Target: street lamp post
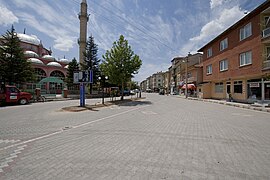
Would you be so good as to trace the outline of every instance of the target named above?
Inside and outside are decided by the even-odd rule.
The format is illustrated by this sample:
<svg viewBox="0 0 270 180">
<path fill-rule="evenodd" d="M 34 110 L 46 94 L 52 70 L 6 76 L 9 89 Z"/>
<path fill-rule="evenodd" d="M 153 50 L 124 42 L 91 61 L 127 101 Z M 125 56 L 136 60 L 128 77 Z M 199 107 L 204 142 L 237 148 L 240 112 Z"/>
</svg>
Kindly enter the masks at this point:
<svg viewBox="0 0 270 180">
<path fill-rule="evenodd" d="M 100 82 L 102 87 L 102 104 L 104 104 L 104 88 L 105 82 L 108 78 L 108 76 L 101 75 L 101 76 L 97 78 L 101 81 Z"/>
<path fill-rule="evenodd" d="M 188 66 L 189 58 L 191 55 L 189 51 L 187 58 L 186 56 L 185 65 L 185 98 L 188 98 Z"/>
</svg>

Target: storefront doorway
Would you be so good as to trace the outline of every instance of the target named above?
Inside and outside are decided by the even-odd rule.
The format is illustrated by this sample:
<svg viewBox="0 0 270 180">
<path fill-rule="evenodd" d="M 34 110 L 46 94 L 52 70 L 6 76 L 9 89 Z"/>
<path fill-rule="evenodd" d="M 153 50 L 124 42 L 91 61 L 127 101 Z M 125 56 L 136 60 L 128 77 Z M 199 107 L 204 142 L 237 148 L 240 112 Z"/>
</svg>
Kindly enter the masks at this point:
<svg viewBox="0 0 270 180">
<path fill-rule="evenodd" d="M 230 98 L 231 90 L 231 82 L 227 82 L 226 85 L 226 98 L 229 99 Z"/>
<path fill-rule="evenodd" d="M 270 82 L 268 81 L 266 82 L 265 83 L 265 100 L 270 100 Z"/>
</svg>

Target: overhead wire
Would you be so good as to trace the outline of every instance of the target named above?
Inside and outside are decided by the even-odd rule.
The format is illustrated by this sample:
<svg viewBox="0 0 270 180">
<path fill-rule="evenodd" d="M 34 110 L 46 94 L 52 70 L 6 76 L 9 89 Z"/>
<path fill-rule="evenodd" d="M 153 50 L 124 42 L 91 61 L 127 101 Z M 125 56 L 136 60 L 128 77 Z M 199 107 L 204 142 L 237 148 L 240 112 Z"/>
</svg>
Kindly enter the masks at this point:
<svg viewBox="0 0 270 180">
<path fill-rule="evenodd" d="M 130 25 L 144 34 L 148 36 L 152 39 L 153 39 L 162 45 L 168 48 L 173 51 L 177 51 L 176 50 L 164 43 L 157 38 L 151 35 L 135 25 L 128 20 L 119 15 L 105 7 L 99 4 L 94 1 L 93 2 L 105 10 L 113 14 L 117 17 L 124 21 L 128 24 Z M 144 28 L 146 29 L 145 26 Z"/>
<path fill-rule="evenodd" d="M 104 10 L 111 13 L 112 14 L 127 24 L 131 25 L 133 28 L 139 31 L 148 37 L 154 40 L 163 46 L 167 47 L 169 49 L 174 52 L 177 52 L 177 50 L 171 47 L 164 43 L 156 37 L 151 34 L 150 34 L 149 30 L 147 33 L 146 31 L 148 28 L 140 24 L 138 24 L 144 28 L 144 29 L 138 27 L 138 26 L 133 23 L 135 22 L 131 19 L 133 22 L 130 22 L 130 20 L 128 20 L 119 15 L 114 12 L 110 10 L 104 6 L 94 1 L 91 2 L 95 3 L 98 6 L 102 8 Z M 124 30 L 128 30 L 127 29 L 123 27 L 123 25 L 110 19 L 105 16 L 101 14 L 98 14 L 96 11 L 92 10 L 88 7 L 86 8 L 92 13 L 98 16 L 99 16 L 107 22 L 115 26 Z M 76 0 L 71 0 L 77 4 L 79 4 L 81 3 Z M 120 12 L 124 13 L 123 11 L 118 8 L 117 8 Z M 145 37 L 139 37 L 148 40 L 150 40 Z M 112 6 L 116 7 L 115 5 Z"/>
</svg>

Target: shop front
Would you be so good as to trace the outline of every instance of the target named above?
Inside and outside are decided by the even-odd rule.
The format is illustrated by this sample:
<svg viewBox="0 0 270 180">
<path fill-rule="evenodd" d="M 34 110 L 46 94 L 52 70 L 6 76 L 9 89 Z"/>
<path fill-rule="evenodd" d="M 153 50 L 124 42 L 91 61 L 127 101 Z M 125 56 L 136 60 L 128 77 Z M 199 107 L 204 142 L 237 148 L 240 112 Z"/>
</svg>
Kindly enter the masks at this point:
<svg viewBox="0 0 270 180">
<path fill-rule="evenodd" d="M 252 79 L 247 81 L 247 87 L 248 95 L 247 99 L 249 103 L 265 101 L 268 102 L 270 102 L 270 81 L 269 81 L 262 79 Z"/>
</svg>

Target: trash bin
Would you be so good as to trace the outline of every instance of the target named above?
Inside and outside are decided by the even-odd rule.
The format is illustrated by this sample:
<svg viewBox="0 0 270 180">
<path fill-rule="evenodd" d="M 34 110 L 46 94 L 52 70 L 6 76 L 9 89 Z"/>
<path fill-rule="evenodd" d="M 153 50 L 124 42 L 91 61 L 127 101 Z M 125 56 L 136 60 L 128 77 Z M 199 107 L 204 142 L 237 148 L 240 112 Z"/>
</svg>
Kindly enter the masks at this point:
<svg viewBox="0 0 270 180">
<path fill-rule="evenodd" d="M 68 94 L 68 89 L 66 88 L 64 88 L 62 94 L 63 98 L 67 98 Z"/>
</svg>

